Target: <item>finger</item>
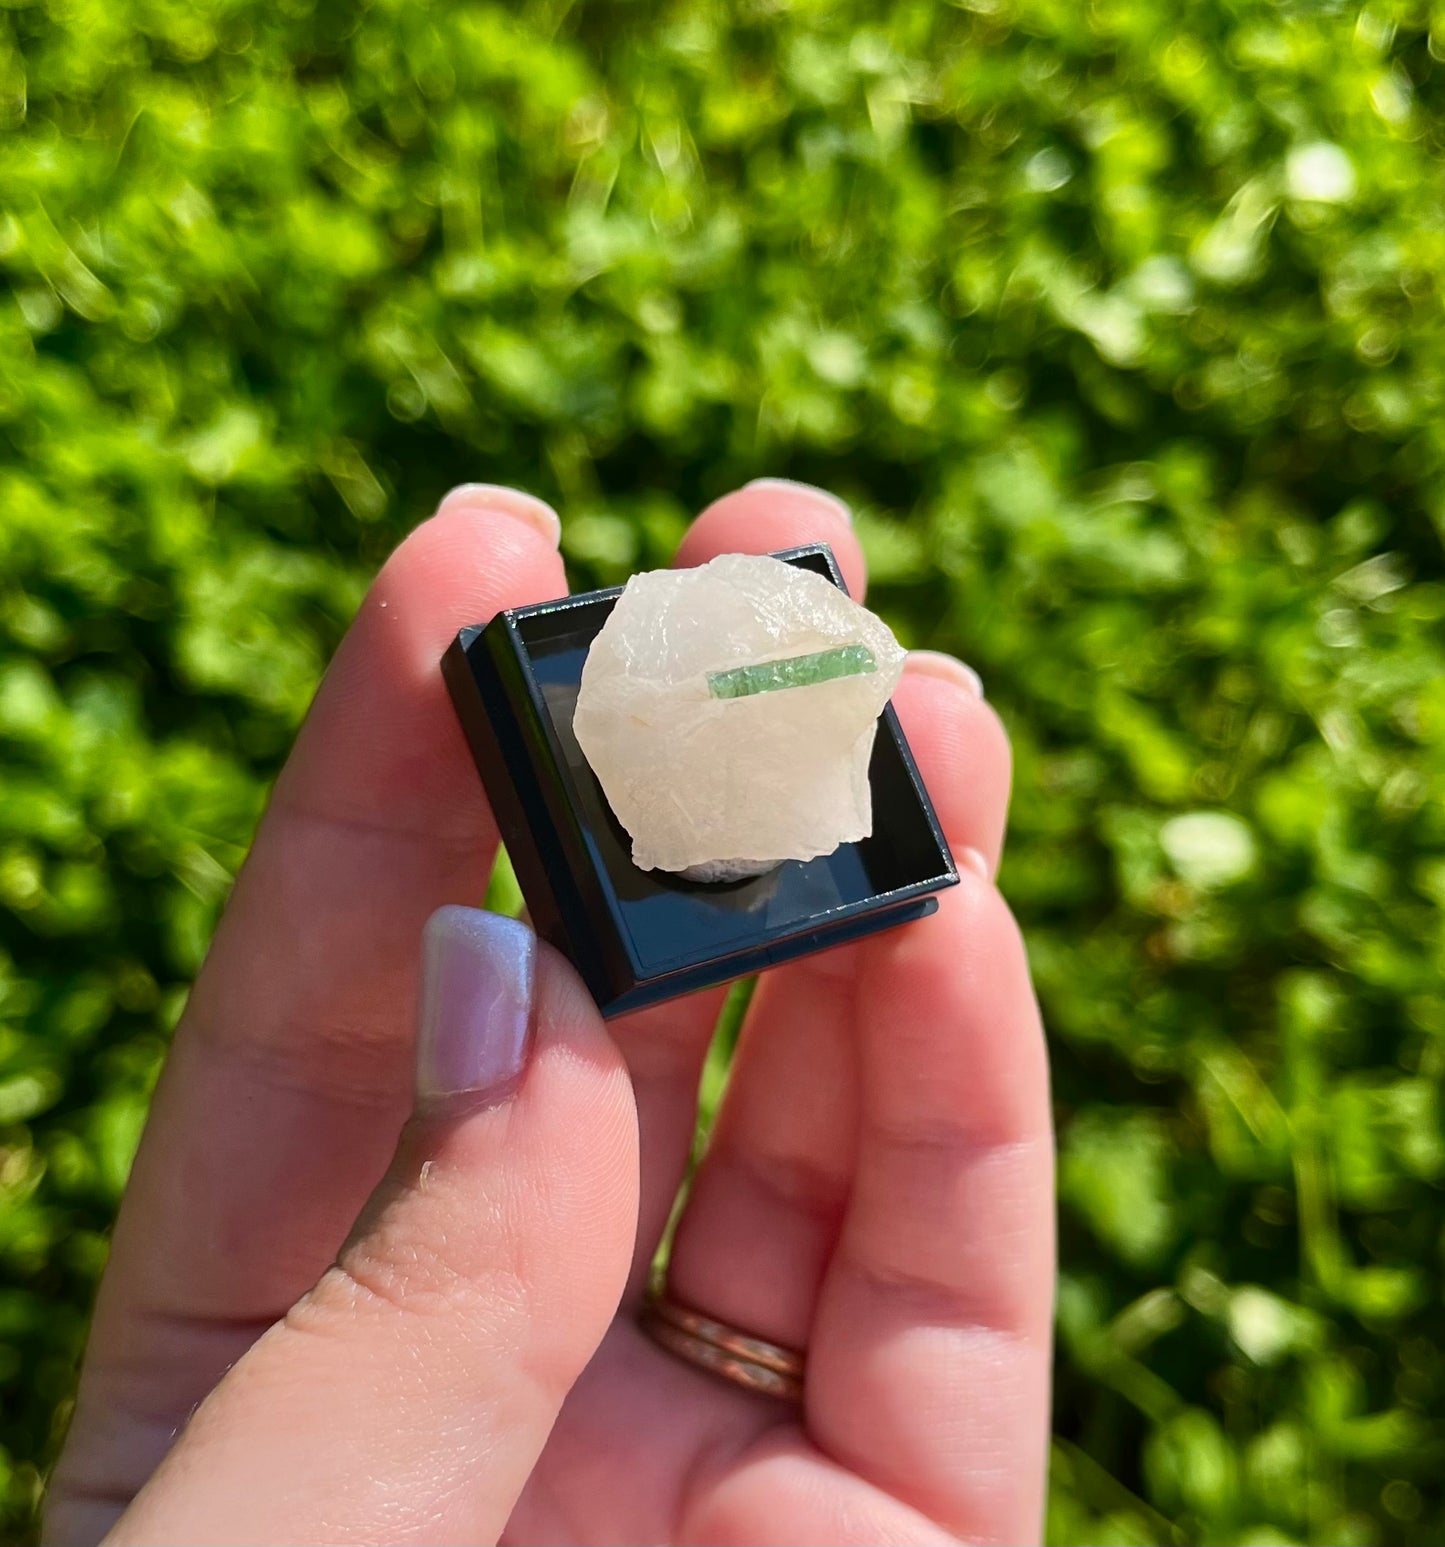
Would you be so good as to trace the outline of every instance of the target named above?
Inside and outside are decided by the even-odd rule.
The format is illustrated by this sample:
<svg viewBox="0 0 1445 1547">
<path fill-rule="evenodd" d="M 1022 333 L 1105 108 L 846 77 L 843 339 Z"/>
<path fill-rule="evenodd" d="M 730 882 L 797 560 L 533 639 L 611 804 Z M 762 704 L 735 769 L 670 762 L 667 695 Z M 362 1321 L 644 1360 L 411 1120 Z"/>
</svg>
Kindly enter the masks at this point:
<svg viewBox="0 0 1445 1547">
<path fill-rule="evenodd" d="M 693 1185 L 672 1254 L 672 1283 L 679 1296 L 775 1341 L 802 1345 L 821 1273 L 833 1248 L 852 1174 L 857 1050 L 852 1027 L 859 948 L 849 946 L 764 975 L 758 986 L 712 1147 Z M 621 1431 L 651 1487 L 638 1487 L 627 1540 L 659 1535 L 653 1497 L 668 1497 L 669 1477 L 722 1455 L 748 1458 L 720 1472 L 716 1486 L 691 1489 L 682 1531 L 689 1540 L 773 1540 L 778 1499 L 790 1495 L 795 1520 L 813 1521 L 792 1534 L 807 1541 L 935 1541 L 940 1527 L 829 1461 L 791 1426 L 776 1430 L 784 1455 L 758 1445 L 759 1431 L 778 1424 L 774 1406 L 747 1400 L 721 1401 L 716 1379 L 657 1355 L 633 1325 L 618 1322 L 564 1412 L 520 1528 L 525 1533 L 555 1538 L 560 1494 L 567 1522 L 587 1518 L 587 1460 Z M 958 662 L 913 657 L 895 698 L 906 732 L 956 852 L 998 853 L 1008 786 L 1008 747 L 999 723 L 977 697 L 975 678 Z M 621 1405 L 615 1400 L 618 1380 L 665 1382 L 667 1402 Z M 726 1152 L 733 1145 L 752 1156 L 730 1167 Z"/>
<path fill-rule="evenodd" d="M 517 921 L 450 906 L 428 924 L 416 1121 L 408 1128 L 387 1178 L 333 1269 L 222 1381 L 110 1538 L 113 1542 L 495 1542 L 502 1531 L 568 1392 L 615 1314 L 631 1251 L 636 1215 L 636 1127 L 626 1070 L 577 974 Z"/>
<path fill-rule="evenodd" d="M 70 1440 L 57 1477 L 54 1534 L 64 1520 L 70 1463 L 84 1457 L 124 1494 L 150 1473 L 182 1419 L 245 1347 L 325 1269 L 382 1171 L 408 1108 L 418 929 L 443 902 L 480 900 L 495 847 L 495 829 L 437 669 L 455 631 L 507 607 L 564 591 L 555 514 L 525 494 L 475 487 L 457 492 L 391 556 L 330 667 L 239 880 L 173 1046 L 128 1188 L 98 1306 Z"/>
<path fill-rule="evenodd" d="M 687 1168 L 696 1125 L 696 1097 L 702 1065 L 724 996 L 720 991 L 681 1000 L 614 1021 L 611 1029 L 633 1073 L 642 1139 L 642 1188 L 639 1239 L 629 1293 L 635 1299 L 645 1288 L 653 1258 Z M 781 480 L 759 480 L 714 502 L 696 518 L 679 548 L 678 565 L 698 565 L 726 552 L 761 553 L 822 541 L 830 543 L 855 597 L 864 594 L 867 573 L 846 506 L 827 492 Z"/>
<path fill-rule="evenodd" d="M 820 1284 L 834 1247 L 854 1172 L 857 1064 L 854 1024 L 861 945 L 823 954 L 771 972 L 762 979 L 745 1024 L 713 1140 L 694 1180 L 674 1241 L 669 1273 L 672 1289 L 681 1299 L 725 1321 L 787 1346 L 802 1347 L 808 1339 Z M 949 656 L 912 655 L 892 701 L 951 845 L 959 855 L 973 851 L 996 863 L 1005 824 L 1010 774 L 1008 740 L 998 719 L 978 695 L 976 676 Z"/>
<path fill-rule="evenodd" d="M 953 657 L 930 651 L 916 651 L 909 654 L 906 669 L 892 700 L 921 771 L 942 828 L 957 859 L 970 850 L 984 856 L 989 874 L 997 872 L 1003 849 L 1012 776 L 1012 755 L 1006 730 L 998 716 L 983 696 L 976 672 Z"/>
<path fill-rule="evenodd" d="M 797 1426 L 777 1427 L 750 1447 L 736 1465 L 719 1475 L 715 1486 L 698 1491 L 686 1523 L 687 1541 L 747 1543 L 754 1547 L 782 1547 L 802 1541 L 828 1543 L 832 1547 L 956 1547 L 956 1537 L 820 1453 Z"/>
<path fill-rule="evenodd" d="M 680 545 L 676 563 L 685 567 L 702 564 L 722 553 L 767 553 L 820 542 L 829 543 L 853 598 L 861 601 L 866 591 L 866 565 L 847 505 L 825 490 L 783 479 L 763 478 L 718 499 L 697 518 Z"/>
<path fill-rule="evenodd" d="M 809 1430 L 824 1452 L 968 1540 L 1035 1540 L 1042 1506 L 1053 1276 L 1052 1144 L 1043 1035 L 1018 930 L 993 885 L 967 869 L 936 915 L 865 945 L 858 997 L 859 1119 L 855 1178 L 841 1234 L 823 1285 L 809 1353 Z"/>
<path fill-rule="evenodd" d="M 846 947 L 772 971 L 760 980 L 740 1036 L 727 1089 L 710 1143 L 694 1177 L 677 1228 L 667 1270 L 670 1290 L 681 1300 L 715 1318 L 787 1347 L 805 1346 L 821 1275 L 837 1236 L 851 1176 L 857 1072 L 853 1034 L 856 949 Z"/>
<path fill-rule="evenodd" d="M 628 1063 L 638 1111 L 641 1176 L 638 1235 L 625 1298 L 630 1303 L 638 1303 L 648 1288 L 655 1256 L 667 1226 L 692 1153 L 697 1124 L 697 1097 L 702 1068 L 728 992 L 724 986 L 651 1007 L 612 1021 L 610 1031 Z"/>
</svg>

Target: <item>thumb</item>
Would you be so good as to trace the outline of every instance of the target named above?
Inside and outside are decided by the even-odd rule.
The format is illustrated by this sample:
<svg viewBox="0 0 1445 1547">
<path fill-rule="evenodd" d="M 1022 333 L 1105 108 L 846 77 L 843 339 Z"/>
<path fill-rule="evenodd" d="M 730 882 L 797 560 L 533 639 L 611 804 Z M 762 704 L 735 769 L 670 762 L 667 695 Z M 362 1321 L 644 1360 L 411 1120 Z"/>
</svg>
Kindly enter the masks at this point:
<svg viewBox="0 0 1445 1547">
<path fill-rule="evenodd" d="M 545 1442 L 566 1394 L 598 1345 L 619 1303 L 634 1242 L 638 1188 L 636 1117 L 625 1067 L 584 987 L 565 961 L 516 920 L 449 906 L 431 917 L 425 933 L 416 1115 L 403 1134 L 394 1163 L 334 1266 L 298 1305 L 255 1344 L 198 1410 L 174 1449 L 108 1538 L 115 1542 L 496 1542 Z"/>
</svg>

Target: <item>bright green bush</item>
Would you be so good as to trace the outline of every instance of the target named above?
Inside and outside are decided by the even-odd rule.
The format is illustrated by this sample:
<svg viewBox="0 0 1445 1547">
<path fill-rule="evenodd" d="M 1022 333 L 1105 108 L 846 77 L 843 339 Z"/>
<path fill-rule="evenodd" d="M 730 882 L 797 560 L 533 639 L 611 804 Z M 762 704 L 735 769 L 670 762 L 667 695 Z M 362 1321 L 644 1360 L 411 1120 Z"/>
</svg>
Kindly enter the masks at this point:
<svg viewBox="0 0 1445 1547">
<path fill-rule="evenodd" d="M 1052 1532 L 1055 1541 L 1440 1542 L 1441 1490 L 1445 833 L 1445 205 L 1445 15 L 1422 4 L 1169 0 L 791 0 L 496 4 L 374 0 L 4 0 L 0 7 L 0 1482 L 8 1531 L 21 1535 L 65 1410 L 89 1296 L 158 1060 L 271 776 L 369 571 L 450 482 L 479 477 L 533 487 L 565 510 L 567 556 L 579 585 L 662 561 L 691 510 L 750 475 L 779 472 L 835 487 L 856 505 L 884 607 L 908 643 L 953 648 L 978 666 L 1017 744 L 1017 800 L 1004 886 L 1027 928 L 1053 1046 L 1060 1129 L 1063 1265 Z"/>
</svg>

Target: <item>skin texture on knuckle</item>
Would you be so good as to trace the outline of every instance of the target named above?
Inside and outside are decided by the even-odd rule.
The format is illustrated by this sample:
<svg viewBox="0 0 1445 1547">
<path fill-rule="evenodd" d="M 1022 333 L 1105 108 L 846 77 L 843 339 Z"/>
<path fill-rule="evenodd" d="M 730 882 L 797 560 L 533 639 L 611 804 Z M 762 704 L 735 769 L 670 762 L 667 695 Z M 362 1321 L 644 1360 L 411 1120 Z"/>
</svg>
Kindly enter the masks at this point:
<svg viewBox="0 0 1445 1547">
<path fill-rule="evenodd" d="M 638 1123 L 632 1087 L 623 1058 L 604 1030 L 589 995 L 571 966 L 546 945 L 540 946 L 537 980 L 538 1041 L 531 1066 L 516 1099 L 517 1130 L 523 1140 L 508 1151 L 508 1176 L 514 1210 L 537 1225 L 517 1238 L 515 1264 L 533 1286 L 538 1323 L 568 1322 L 579 1341 L 595 1345 L 616 1310 L 626 1283 L 637 1227 L 639 1195 Z M 570 1360 L 565 1338 L 541 1339 L 534 1354 L 545 1375 L 553 1350 Z"/>
<path fill-rule="evenodd" d="M 579 983 L 550 961 L 538 974 L 537 1043 L 530 1066 L 515 1095 L 500 1104 L 421 1117 L 405 1128 L 392 1165 L 331 1270 L 287 1318 L 299 1332 L 333 1335 L 401 1315 L 412 1325 L 411 1335 L 449 1342 L 451 1358 L 486 1362 L 500 1356 L 525 1366 L 538 1385 L 560 1395 L 575 1378 L 613 1316 L 625 1282 L 636 1226 L 637 1122 L 625 1070 Z"/>
<path fill-rule="evenodd" d="M 870 958 L 861 977 L 861 992 L 866 1002 L 881 984 L 891 1008 L 884 1019 L 896 1024 L 899 1037 L 933 1038 L 938 1024 L 970 1005 L 1000 972 L 1000 954 L 1013 948 L 1015 936 L 1007 910 L 995 889 L 971 872 L 963 873 L 959 885 L 941 896 L 939 911 L 893 936 L 869 943 Z"/>
<path fill-rule="evenodd" d="M 870 947 L 875 953 L 863 977 L 862 1013 L 889 1028 L 886 1071 L 880 1070 L 865 1119 L 874 1130 L 931 1134 L 942 1142 L 970 1148 L 1003 1145 L 1047 1131 L 1047 1058 L 1019 929 L 996 887 L 967 872 L 959 885 L 942 898 L 938 913 Z"/>
<path fill-rule="evenodd" d="M 777 1543 L 784 1539 L 778 1524 L 793 1512 L 816 1522 L 812 1538 L 846 1547 L 949 1547 L 959 1539 L 910 1506 L 865 1482 L 857 1473 L 846 1470 L 792 1427 L 778 1427 L 752 1444 L 743 1462 L 728 1467 L 719 1478 L 695 1488 L 678 1540 Z"/>
</svg>

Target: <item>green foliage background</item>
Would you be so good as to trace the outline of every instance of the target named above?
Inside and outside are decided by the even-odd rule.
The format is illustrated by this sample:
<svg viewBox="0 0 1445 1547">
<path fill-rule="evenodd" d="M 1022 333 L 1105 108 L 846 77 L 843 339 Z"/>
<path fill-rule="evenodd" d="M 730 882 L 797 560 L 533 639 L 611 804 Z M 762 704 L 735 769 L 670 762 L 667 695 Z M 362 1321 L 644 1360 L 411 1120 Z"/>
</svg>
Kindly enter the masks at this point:
<svg viewBox="0 0 1445 1547">
<path fill-rule="evenodd" d="M 883 608 L 908 643 L 953 649 L 978 666 L 1016 741 L 1018 794 L 1003 884 L 1027 929 L 1053 1045 L 1061 1144 L 1062 1276 L 1051 1536 L 1057 1542 L 1441 1542 L 1442 1303 L 1445 823 L 1445 205 L 1445 11 L 1402 0 L 1356 5 L 1235 0 L 768 0 L 493 4 L 318 0 L 0 0 L 0 1489 L 6 1533 L 22 1536 L 68 1400 L 85 1314 L 158 1061 L 273 772 L 370 571 L 451 482 L 516 481 L 559 504 L 576 585 L 663 562 L 690 512 L 750 475 L 780 473 L 835 487 L 856 506 Z"/>
</svg>

